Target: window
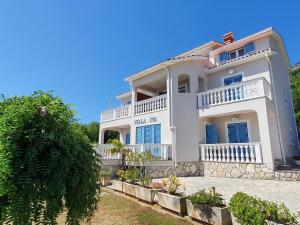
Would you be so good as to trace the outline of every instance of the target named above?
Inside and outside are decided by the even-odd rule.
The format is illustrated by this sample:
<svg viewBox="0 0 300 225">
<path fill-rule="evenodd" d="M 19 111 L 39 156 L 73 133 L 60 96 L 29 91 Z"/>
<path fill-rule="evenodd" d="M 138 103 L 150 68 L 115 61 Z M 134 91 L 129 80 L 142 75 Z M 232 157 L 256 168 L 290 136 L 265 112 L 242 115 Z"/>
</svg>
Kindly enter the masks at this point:
<svg viewBox="0 0 300 225">
<path fill-rule="evenodd" d="M 255 43 L 251 42 L 246 45 L 245 46 L 245 52 L 248 53 L 255 51 L 254 50 L 254 44 Z"/>
<path fill-rule="evenodd" d="M 228 60 L 228 56 L 227 52 L 224 52 L 220 53 L 220 60 L 221 62 L 226 61 Z"/>
<path fill-rule="evenodd" d="M 242 80 L 242 74 L 238 74 L 236 75 L 228 76 L 224 77 L 224 78 L 223 82 L 225 86 L 228 85 L 229 85 L 243 81 Z"/>
<path fill-rule="evenodd" d="M 187 91 L 186 85 L 179 85 L 178 88 L 178 93 L 186 93 Z"/>
<path fill-rule="evenodd" d="M 190 80 L 189 75 L 185 74 L 183 74 L 178 76 L 178 93 L 190 93 Z"/>
<path fill-rule="evenodd" d="M 224 52 L 220 53 L 219 58 L 220 56 L 220 62 L 223 62 L 232 59 L 236 59 L 234 58 L 240 57 L 248 53 L 249 53 L 253 52 L 255 48 L 254 47 L 254 42 L 250 42 L 243 47 L 239 49 L 234 50 L 227 53 L 228 52 Z"/>
<path fill-rule="evenodd" d="M 136 144 L 160 144 L 161 142 L 161 125 L 159 124 L 154 124 L 156 125 L 152 125 L 137 127 L 136 130 Z"/>
<path fill-rule="evenodd" d="M 237 55 L 236 51 L 231 51 L 233 52 L 229 52 L 229 59 L 233 59 L 237 57 Z"/>
</svg>

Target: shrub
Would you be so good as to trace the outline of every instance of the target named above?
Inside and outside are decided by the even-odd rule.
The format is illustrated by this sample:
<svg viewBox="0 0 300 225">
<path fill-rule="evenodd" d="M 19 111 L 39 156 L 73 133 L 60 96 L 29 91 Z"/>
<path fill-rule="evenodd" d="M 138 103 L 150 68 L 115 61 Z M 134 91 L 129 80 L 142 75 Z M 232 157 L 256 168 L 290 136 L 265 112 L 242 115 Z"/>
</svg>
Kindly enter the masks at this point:
<svg viewBox="0 0 300 225">
<path fill-rule="evenodd" d="M 62 99 L 45 92 L 37 92 L 30 96 L 14 97 L 0 100 L 0 224 L 13 224 L 17 225 L 24 224 L 56 224 L 56 217 L 65 210 L 67 215 L 66 224 L 78 225 L 85 218 L 90 219 L 97 206 L 97 202 L 99 198 L 99 186 L 98 181 L 100 173 L 100 166 L 97 153 L 90 144 L 88 137 L 85 135 L 74 117 L 74 111 L 68 106 L 63 103 Z"/>
<path fill-rule="evenodd" d="M 172 195 L 175 195 L 176 193 L 179 189 L 179 188 L 183 186 L 177 177 L 173 175 L 169 176 L 168 178 L 164 178 L 162 181 L 163 187 L 166 192 Z"/>
<path fill-rule="evenodd" d="M 124 170 L 117 170 L 116 174 L 120 181 L 125 181 L 126 179 L 126 171 Z"/>
<path fill-rule="evenodd" d="M 192 203 L 194 206 L 199 207 L 207 206 L 212 207 L 223 207 L 225 206 L 224 201 L 222 197 L 219 193 L 209 192 L 205 192 L 205 190 L 203 189 L 192 195 L 188 196 L 188 198 Z"/>
<path fill-rule="evenodd" d="M 100 176 L 101 177 L 112 177 L 112 172 L 110 171 L 101 171 Z"/>
<path fill-rule="evenodd" d="M 153 189 L 157 189 L 162 190 L 163 188 L 163 184 L 159 182 L 153 182 L 150 187 Z"/>
<path fill-rule="evenodd" d="M 138 169 L 133 167 L 133 168 L 128 169 L 125 173 L 125 175 L 126 181 L 127 181 L 132 184 L 135 184 L 139 179 L 139 171 Z"/>
<path fill-rule="evenodd" d="M 296 218 L 289 211 L 284 204 L 278 204 L 271 202 L 259 199 L 241 192 L 237 192 L 231 199 L 229 205 L 231 213 L 235 216 L 238 222 L 244 225 L 266 225 L 266 220 L 272 221 L 274 222 L 286 224 L 288 223 L 293 224 L 296 222 Z"/>
<path fill-rule="evenodd" d="M 142 186 L 146 188 L 150 188 L 152 182 L 152 178 L 149 172 L 148 174 L 147 172 L 143 175 L 145 176 L 140 176 L 140 182 L 142 185 Z"/>
</svg>

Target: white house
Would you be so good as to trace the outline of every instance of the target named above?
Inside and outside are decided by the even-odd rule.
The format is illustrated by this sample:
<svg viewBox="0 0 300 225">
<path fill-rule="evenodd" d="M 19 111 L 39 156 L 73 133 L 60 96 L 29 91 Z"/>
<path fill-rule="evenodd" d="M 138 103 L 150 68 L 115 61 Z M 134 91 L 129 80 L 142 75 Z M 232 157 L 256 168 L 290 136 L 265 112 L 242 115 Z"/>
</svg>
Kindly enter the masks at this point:
<svg viewBox="0 0 300 225">
<path fill-rule="evenodd" d="M 110 146 L 104 143 L 104 131 L 109 130 L 119 131 L 121 141 L 127 144 L 133 151 L 151 151 L 161 159 L 154 162 L 148 168 L 157 176 L 163 176 L 173 173 L 180 175 L 198 175 L 228 177 L 260 178 L 269 179 L 276 177 L 276 168 L 281 164 L 290 164 L 294 155 L 299 154 L 299 142 L 293 108 L 288 71 L 290 63 L 282 38 L 273 28 L 269 28 L 235 41 L 232 32 L 223 35 L 223 43 L 212 41 L 132 75 L 125 79 L 130 84 L 130 92 L 117 96 L 122 105 L 118 108 L 110 109 L 101 113 L 99 145 L 98 149 L 102 156 L 105 165 L 115 165 L 119 163 L 119 156 L 110 154 L 106 151 Z"/>
</svg>

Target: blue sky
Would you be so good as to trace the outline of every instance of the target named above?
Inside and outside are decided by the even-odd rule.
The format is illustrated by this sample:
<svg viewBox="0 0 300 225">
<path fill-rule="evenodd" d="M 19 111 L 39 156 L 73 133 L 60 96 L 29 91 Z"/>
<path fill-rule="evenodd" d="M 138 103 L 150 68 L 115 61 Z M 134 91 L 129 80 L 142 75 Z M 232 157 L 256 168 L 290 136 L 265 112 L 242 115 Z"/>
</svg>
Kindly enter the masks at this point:
<svg viewBox="0 0 300 225">
<path fill-rule="evenodd" d="M 123 81 L 125 77 L 172 56 L 193 48 L 211 40 L 221 41 L 221 35 L 229 31 L 233 31 L 237 39 L 271 26 L 281 33 L 284 39 L 290 59 L 293 64 L 300 61 L 300 2 L 287 0 L 283 1 L 264 1 L 260 0 L 242 1 L 231 1 L 169 0 L 153 0 L 149 1 L 133 0 L 122 1 L 108 0 L 104 1 L 100 0 L 43 0 L 11 0 L 0 2 L 0 92 L 7 96 L 18 95 L 28 95 L 37 90 L 53 90 L 55 95 L 61 96 L 67 104 L 72 104 L 78 113 L 77 117 L 84 123 L 99 119 L 100 111 L 108 108 L 110 98 L 117 105 L 114 96 L 129 90 L 129 86 Z"/>
</svg>

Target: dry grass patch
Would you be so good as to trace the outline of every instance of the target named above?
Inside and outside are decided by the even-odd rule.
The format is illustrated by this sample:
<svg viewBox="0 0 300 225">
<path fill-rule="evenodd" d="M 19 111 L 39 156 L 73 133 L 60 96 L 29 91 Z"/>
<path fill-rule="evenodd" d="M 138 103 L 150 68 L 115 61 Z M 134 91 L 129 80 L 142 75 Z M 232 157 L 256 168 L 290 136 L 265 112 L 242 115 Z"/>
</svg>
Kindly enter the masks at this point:
<svg viewBox="0 0 300 225">
<path fill-rule="evenodd" d="M 160 213 L 148 207 L 141 206 L 141 205 L 129 199 L 119 196 L 108 191 L 102 190 L 101 197 L 99 204 L 99 210 L 95 214 L 91 222 L 92 225 L 191 225 L 191 223 L 183 219 L 178 218 L 165 214 Z M 63 225 L 65 220 L 61 219 L 59 221 L 59 225 Z M 86 225 L 89 223 L 82 223 L 82 225 Z"/>
</svg>

